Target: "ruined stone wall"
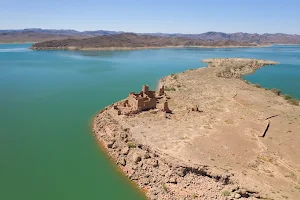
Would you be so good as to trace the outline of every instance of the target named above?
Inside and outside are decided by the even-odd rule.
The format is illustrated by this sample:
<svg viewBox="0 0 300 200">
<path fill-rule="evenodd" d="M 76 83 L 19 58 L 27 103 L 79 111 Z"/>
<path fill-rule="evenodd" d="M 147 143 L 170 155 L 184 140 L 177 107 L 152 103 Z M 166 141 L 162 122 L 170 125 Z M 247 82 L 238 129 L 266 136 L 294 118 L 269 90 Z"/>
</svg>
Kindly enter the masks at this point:
<svg viewBox="0 0 300 200">
<path fill-rule="evenodd" d="M 149 91 L 149 90 L 148 86 L 144 85 L 142 90 L 139 94 L 133 93 L 135 92 L 130 93 L 127 100 L 128 100 L 128 104 L 130 108 L 131 106 L 131 110 L 142 111 L 143 111 L 156 108 L 156 102 L 155 91 Z"/>
<path fill-rule="evenodd" d="M 156 99 L 154 98 L 150 98 L 152 99 L 149 99 L 145 101 L 144 100 L 144 105 L 143 110 L 147 110 L 156 108 Z"/>
<path fill-rule="evenodd" d="M 147 96 L 151 98 L 155 98 L 155 91 L 148 91 Z"/>
<path fill-rule="evenodd" d="M 138 108 L 142 111 L 143 111 L 156 108 L 156 99 L 154 98 L 149 98 L 145 97 L 143 98 L 139 98 L 138 101 Z"/>
<path fill-rule="evenodd" d="M 132 93 L 130 93 L 128 97 L 128 103 L 131 108 L 132 106 L 132 108 L 137 110 L 138 108 L 138 100 L 136 99 L 136 95 Z"/>
<path fill-rule="evenodd" d="M 159 87 L 158 92 L 158 96 L 160 96 L 164 95 L 164 86 L 163 85 Z"/>
</svg>

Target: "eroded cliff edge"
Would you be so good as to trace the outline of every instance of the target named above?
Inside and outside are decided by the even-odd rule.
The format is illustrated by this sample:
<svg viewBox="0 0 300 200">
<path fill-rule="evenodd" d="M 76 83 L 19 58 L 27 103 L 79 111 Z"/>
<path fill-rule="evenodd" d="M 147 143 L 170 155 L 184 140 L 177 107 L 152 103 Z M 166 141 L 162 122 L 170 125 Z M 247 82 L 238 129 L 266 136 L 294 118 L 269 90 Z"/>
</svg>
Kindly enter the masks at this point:
<svg viewBox="0 0 300 200">
<path fill-rule="evenodd" d="M 150 199 L 238 199 L 242 198 L 299 199 L 300 151 L 300 106 L 288 104 L 284 98 L 273 92 L 252 85 L 241 79 L 242 75 L 250 73 L 263 66 L 276 64 L 276 62 L 252 59 L 230 59 L 209 59 L 203 61 L 209 63 L 208 67 L 188 71 L 166 77 L 160 80 L 160 85 L 164 85 L 164 93 L 157 98 L 157 108 L 136 112 L 136 108 L 130 107 L 129 101 L 123 100 L 105 108 L 94 119 L 93 131 L 95 136 L 107 150 L 109 154 L 126 175 L 143 189 Z M 168 107 L 171 111 L 165 110 L 165 102 L 168 102 Z"/>
</svg>

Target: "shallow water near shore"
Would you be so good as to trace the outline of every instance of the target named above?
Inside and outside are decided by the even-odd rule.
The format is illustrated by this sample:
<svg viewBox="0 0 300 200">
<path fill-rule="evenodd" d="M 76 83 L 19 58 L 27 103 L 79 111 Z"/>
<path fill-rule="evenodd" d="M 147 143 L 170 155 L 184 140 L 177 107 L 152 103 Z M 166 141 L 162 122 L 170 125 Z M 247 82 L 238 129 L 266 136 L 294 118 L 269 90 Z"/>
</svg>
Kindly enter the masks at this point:
<svg viewBox="0 0 300 200">
<path fill-rule="evenodd" d="M 283 93 L 290 94 L 294 97 L 300 99 L 300 46 L 276 46 L 260 48 L 205 49 L 197 48 L 141 50 L 131 51 L 34 51 L 28 50 L 29 44 L 0 44 L 0 177 L 1 199 L 19 200 L 62 199 L 80 200 L 85 199 L 144 199 L 144 196 L 128 183 L 116 170 L 113 165 L 99 147 L 92 134 L 90 124 L 92 118 L 99 110 L 112 103 L 126 97 L 130 91 L 140 91 L 142 84 L 148 84 L 154 89 L 159 79 L 164 76 L 194 68 L 203 67 L 207 64 L 199 62 L 202 59 L 220 57 L 236 57 L 265 59 L 280 62 L 279 65 L 265 67 L 258 70 L 255 74 L 247 75 L 246 79 L 254 83 L 259 83 L 264 87 L 281 89 Z"/>
</svg>

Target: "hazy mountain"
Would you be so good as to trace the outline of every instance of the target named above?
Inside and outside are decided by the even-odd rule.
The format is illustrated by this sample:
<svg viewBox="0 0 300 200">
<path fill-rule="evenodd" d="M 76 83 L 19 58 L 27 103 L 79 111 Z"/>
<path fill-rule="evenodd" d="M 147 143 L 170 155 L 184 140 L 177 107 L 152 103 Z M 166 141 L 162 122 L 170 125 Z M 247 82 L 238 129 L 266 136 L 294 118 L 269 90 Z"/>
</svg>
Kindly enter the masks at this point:
<svg viewBox="0 0 300 200">
<path fill-rule="evenodd" d="M 194 39 L 206 40 L 213 41 L 230 40 L 240 42 L 246 42 L 260 44 L 272 44 L 276 43 L 287 44 L 300 44 L 300 35 L 285 34 L 281 33 L 271 34 L 262 34 L 252 33 L 254 34 L 247 33 L 237 32 L 239 33 L 234 33 L 212 32 L 206 32 L 208 33 L 196 34 L 158 34 L 158 35 L 163 36 L 163 35 L 167 36 L 184 37 Z M 150 34 L 152 35 L 156 35 L 157 34 Z"/>
<path fill-rule="evenodd" d="M 187 34 L 175 33 L 171 34 L 161 33 L 136 33 L 139 35 L 149 35 L 163 37 L 177 37 L 210 41 L 232 41 L 252 43 L 259 44 L 272 44 L 276 43 L 287 44 L 300 44 L 300 35 L 286 34 L 281 33 L 271 34 L 244 33 L 242 32 L 234 33 L 212 32 L 205 32 L 207 33 L 195 34 Z M 119 34 L 125 32 L 119 31 L 98 30 L 92 31 L 80 31 L 65 29 L 48 29 L 30 28 L 32 29 L 10 30 L 0 30 L 0 42 L 38 42 L 50 40 L 71 39 L 75 39 L 86 38 L 105 35 L 112 35 Z"/>
<path fill-rule="evenodd" d="M 0 42 L 8 43 L 11 42 L 39 42 L 51 40 L 72 39 L 86 38 L 91 37 L 103 35 L 107 35 L 118 34 L 122 32 L 110 31 L 103 30 L 91 31 L 86 31 L 82 32 L 74 30 L 64 29 L 57 30 L 55 29 L 48 29 L 30 28 L 32 29 L 12 30 L 0 30 Z"/>
</svg>

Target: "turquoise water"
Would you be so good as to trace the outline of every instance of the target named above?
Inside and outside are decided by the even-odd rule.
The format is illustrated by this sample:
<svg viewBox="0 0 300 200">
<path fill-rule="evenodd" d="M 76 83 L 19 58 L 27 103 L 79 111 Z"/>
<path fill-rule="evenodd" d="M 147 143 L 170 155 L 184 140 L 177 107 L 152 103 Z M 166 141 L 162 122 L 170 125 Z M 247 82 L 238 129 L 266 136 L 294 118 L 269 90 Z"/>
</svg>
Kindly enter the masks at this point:
<svg viewBox="0 0 300 200">
<path fill-rule="evenodd" d="M 29 44 L 0 44 L 0 199 L 11 200 L 37 200 L 70 199 L 74 200 L 91 199 L 145 199 L 142 195 L 133 188 L 118 172 L 100 149 L 90 130 L 91 119 L 99 110 L 108 105 L 127 96 L 128 92 L 141 90 L 141 84 L 148 84 L 153 88 L 161 77 L 173 73 L 205 66 L 200 60 L 205 58 L 222 57 L 242 57 L 266 59 L 277 61 L 282 64 L 259 69 L 256 73 L 245 77 L 250 81 L 269 88 L 277 88 L 300 99 L 300 47 L 294 46 L 277 46 L 265 48 L 207 49 L 173 49 L 126 51 L 89 52 L 55 51 L 34 51 L 28 50 Z"/>
</svg>

